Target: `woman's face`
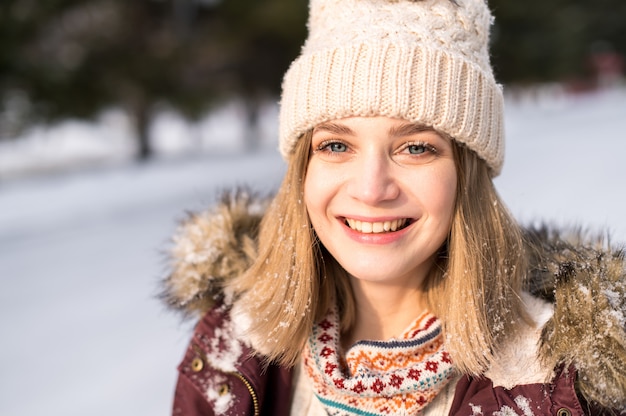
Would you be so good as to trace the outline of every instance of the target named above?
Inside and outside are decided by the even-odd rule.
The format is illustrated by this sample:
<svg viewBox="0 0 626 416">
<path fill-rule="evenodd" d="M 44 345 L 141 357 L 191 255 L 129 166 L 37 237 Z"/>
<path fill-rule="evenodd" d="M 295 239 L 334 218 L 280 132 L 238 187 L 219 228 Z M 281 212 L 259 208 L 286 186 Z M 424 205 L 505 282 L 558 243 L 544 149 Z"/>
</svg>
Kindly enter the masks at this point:
<svg viewBox="0 0 626 416">
<path fill-rule="evenodd" d="M 451 142 L 434 131 L 402 120 L 383 117 L 354 117 L 321 124 L 313 130 L 311 156 L 304 184 L 304 198 L 311 222 L 321 242 L 347 272 L 355 278 L 367 281 L 401 284 L 420 283 L 430 269 L 436 252 L 448 236 L 454 211 L 457 177 Z"/>
</svg>

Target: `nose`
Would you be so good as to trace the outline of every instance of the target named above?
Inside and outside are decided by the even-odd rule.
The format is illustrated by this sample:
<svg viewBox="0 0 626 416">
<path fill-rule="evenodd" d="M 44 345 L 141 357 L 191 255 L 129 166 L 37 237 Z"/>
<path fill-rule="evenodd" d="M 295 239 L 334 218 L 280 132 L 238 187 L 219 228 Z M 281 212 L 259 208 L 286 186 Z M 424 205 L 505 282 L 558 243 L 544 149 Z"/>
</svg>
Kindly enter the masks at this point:
<svg viewBox="0 0 626 416">
<path fill-rule="evenodd" d="M 386 155 L 380 154 L 374 154 L 360 158 L 354 164 L 354 169 L 347 187 L 347 194 L 353 198 L 370 205 L 375 205 L 379 203 L 396 199 L 400 193 L 400 189 L 393 173 L 393 162 Z"/>
</svg>

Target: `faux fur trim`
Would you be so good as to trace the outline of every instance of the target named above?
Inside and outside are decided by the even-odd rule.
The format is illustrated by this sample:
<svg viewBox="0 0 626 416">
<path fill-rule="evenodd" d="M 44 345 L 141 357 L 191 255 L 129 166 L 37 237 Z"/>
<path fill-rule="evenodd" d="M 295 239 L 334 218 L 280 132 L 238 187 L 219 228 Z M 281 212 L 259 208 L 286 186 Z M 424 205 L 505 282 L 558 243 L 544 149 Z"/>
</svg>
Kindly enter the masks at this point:
<svg viewBox="0 0 626 416">
<path fill-rule="evenodd" d="M 547 367 L 563 366 L 567 368 L 574 365 L 578 372 L 577 388 L 589 402 L 613 409 L 626 409 L 626 278 L 624 250 L 610 247 L 599 238 L 586 239 L 580 231 L 567 234 L 555 230 L 543 229 L 528 232 L 532 255 L 531 262 L 533 266 L 529 280 L 529 287 L 536 295 L 554 302 L 554 315 L 543 328 L 539 356 Z"/>
<path fill-rule="evenodd" d="M 610 247 L 599 239 L 588 238 L 580 231 L 567 232 L 543 227 L 526 231 L 531 266 L 526 288 L 536 299 L 530 298 L 526 302 L 539 324 L 546 323 L 536 328 L 527 328 L 534 338 L 541 327 L 537 348 L 539 363 L 527 352 L 534 349 L 533 341 L 525 341 L 526 348 L 505 352 L 496 377 L 495 365 L 491 372 L 501 385 L 542 379 L 555 368 L 574 366 L 578 372 L 577 388 L 590 404 L 615 409 L 626 409 L 626 279 L 624 251 Z M 269 201 L 240 190 L 223 196 L 215 208 L 205 213 L 190 215 L 179 229 L 175 237 L 171 258 L 172 272 L 163 282 L 162 297 L 169 306 L 188 315 L 200 316 L 221 297 L 227 304 L 231 301 L 223 289 L 225 282 L 239 275 L 248 268 L 256 255 L 256 241 L 259 224 Z M 508 370 L 511 374 L 529 361 L 535 361 L 532 368 L 544 368 L 537 375 L 530 371 L 516 376 L 517 380 L 501 376 Z M 549 303 L 554 310 L 553 315 L 545 314 L 542 320 L 536 311 L 546 312 L 545 306 L 538 298 Z"/>
<path fill-rule="evenodd" d="M 173 239 L 173 246 L 170 257 L 171 273 L 163 282 L 160 296 L 170 308 L 180 311 L 184 314 L 199 317 L 209 310 L 218 299 L 223 299 L 226 303 L 230 303 L 229 296 L 224 290 L 224 282 L 240 275 L 249 267 L 256 256 L 256 239 L 261 219 L 267 207 L 269 199 L 256 196 L 246 190 L 240 189 L 230 193 L 224 193 L 214 208 L 200 214 L 189 214 L 179 227 Z"/>
<path fill-rule="evenodd" d="M 492 381 L 494 386 L 501 386 L 509 390 L 517 385 L 537 383 L 548 383 L 554 376 L 554 368 L 544 365 L 539 357 L 539 352 L 542 329 L 546 323 L 553 315 L 553 305 L 524 291 L 522 298 L 529 316 L 534 322 L 530 323 L 520 322 L 520 326 L 514 337 L 507 340 L 496 353 L 496 359 L 484 375 Z"/>
</svg>

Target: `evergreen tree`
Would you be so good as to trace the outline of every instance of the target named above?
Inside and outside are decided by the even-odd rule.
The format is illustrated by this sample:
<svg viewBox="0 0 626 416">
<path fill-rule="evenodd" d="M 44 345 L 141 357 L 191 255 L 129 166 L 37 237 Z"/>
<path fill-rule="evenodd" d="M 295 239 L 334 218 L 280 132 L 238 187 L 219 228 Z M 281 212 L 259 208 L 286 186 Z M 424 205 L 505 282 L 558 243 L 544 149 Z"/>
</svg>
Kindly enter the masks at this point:
<svg viewBox="0 0 626 416">
<path fill-rule="evenodd" d="M 2 104 L 15 106 L 15 97 L 23 97 L 29 105 L 24 112 L 29 121 L 50 122 L 69 117 L 91 118 L 103 109 L 112 106 L 123 106 L 136 122 L 140 158 L 147 158 L 151 152 L 148 135 L 148 127 L 157 103 L 167 103 L 190 117 L 200 116 L 212 105 L 235 95 L 251 102 L 250 113 L 255 114 L 255 106 L 263 95 L 276 95 L 280 87 L 280 76 L 295 55 L 305 35 L 306 1 L 248 0 L 209 1 L 189 0 L 85 0 L 81 1 L 63 0 L 50 1 L 39 4 L 32 0 L 4 0 L 0 6 L 0 98 Z"/>
<path fill-rule="evenodd" d="M 199 117 L 213 106 L 235 96 L 248 103 L 248 121 L 254 127 L 260 101 L 279 95 L 282 76 L 289 64 L 297 55 L 306 35 L 307 0 L 50 0 L 43 2 L 32 0 L 1 0 L 0 8 L 0 137 L 14 135 L 25 122 L 50 122 L 70 117 L 90 118 L 109 106 L 123 107 L 136 121 L 139 157 L 144 158 L 150 155 L 148 128 L 157 104 L 165 103 L 191 118 Z M 492 46 L 493 62 L 498 80 L 508 84 L 526 84 L 582 78 L 590 75 L 589 58 L 595 51 L 611 49 L 622 57 L 626 55 L 626 3 L 622 0 L 529 0 L 523 1 L 489 0 L 496 17 Z"/>
<path fill-rule="evenodd" d="M 528 0 L 521 2 L 502 0 L 490 0 L 489 3 L 496 18 L 492 50 L 494 65 L 498 79 L 505 83 L 527 84 L 585 78 L 590 76 L 589 58 L 599 44 L 607 45 L 620 55 L 626 56 L 626 3 L 620 0 L 601 0 L 594 2 L 583 0 Z"/>
</svg>

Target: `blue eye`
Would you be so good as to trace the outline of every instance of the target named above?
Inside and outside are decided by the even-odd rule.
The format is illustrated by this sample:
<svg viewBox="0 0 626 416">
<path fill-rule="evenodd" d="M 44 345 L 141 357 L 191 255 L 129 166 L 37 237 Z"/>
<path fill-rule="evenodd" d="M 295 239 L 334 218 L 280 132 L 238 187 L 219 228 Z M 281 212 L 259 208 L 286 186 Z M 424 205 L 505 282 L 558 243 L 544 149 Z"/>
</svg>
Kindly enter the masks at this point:
<svg viewBox="0 0 626 416">
<path fill-rule="evenodd" d="M 348 154 L 352 152 L 351 148 L 349 144 L 337 139 L 328 139 L 330 140 L 323 141 L 314 147 L 314 153 L 328 158 L 342 158 Z"/>
<path fill-rule="evenodd" d="M 437 150 L 431 145 L 427 143 L 413 142 L 415 143 L 408 143 L 403 147 L 402 152 L 405 152 L 411 155 L 420 156 L 424 157 L 428 154 L 433 155 L 437 154 Z"/>
<path fill-rule="evenodd" d="M 333 152 L 344 152 L 347 150 L 347 146 L 345 144 L 338 142 L 333 142 L 335 143 L 330 143 L 328 146 L 329 150 Z"/>
<path fill-rule="evenodd" d="M 410 154 L 422 154 L 427 152 L 428 150 L 424 144 L 415 144 L 407 146 L 407 149 Z"/>
<path fill-rule="evenodd" d="M 347 151 L 348 149 L 346 144 L 339 142 L 327 142 L 323 143 L 319 146 L 319 150 L 324 150 L 328 152 L 337 153 L 342 153 Z"/>
</svg>

